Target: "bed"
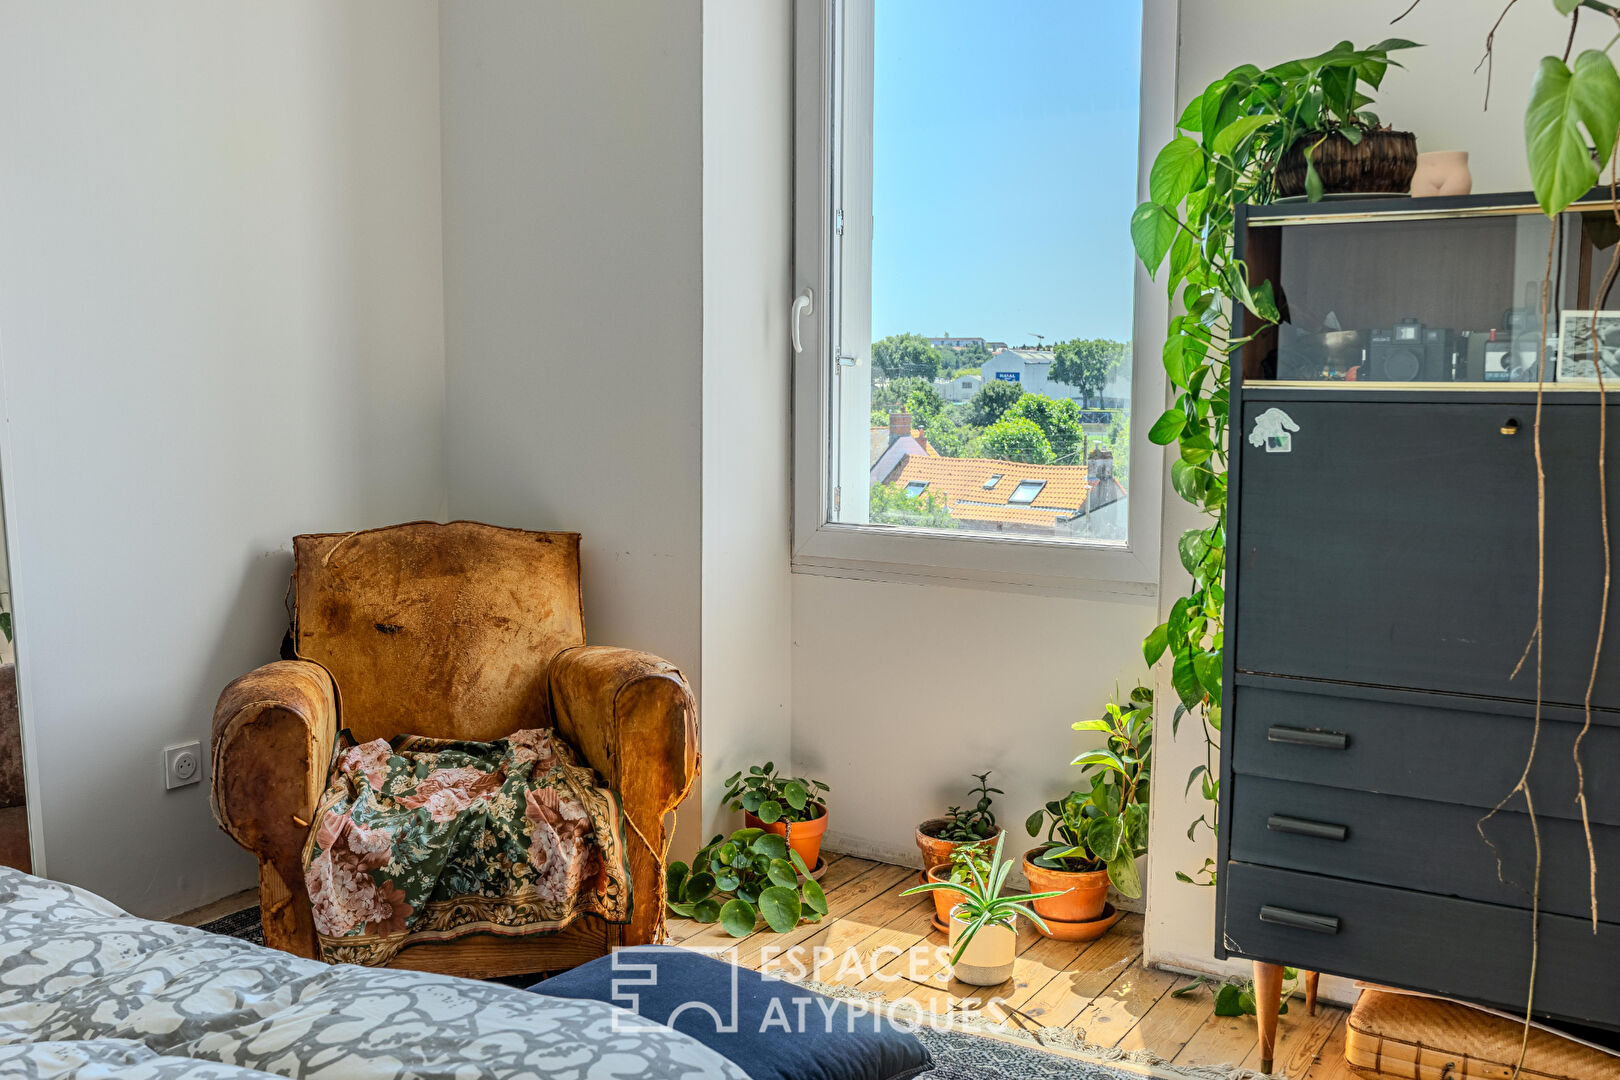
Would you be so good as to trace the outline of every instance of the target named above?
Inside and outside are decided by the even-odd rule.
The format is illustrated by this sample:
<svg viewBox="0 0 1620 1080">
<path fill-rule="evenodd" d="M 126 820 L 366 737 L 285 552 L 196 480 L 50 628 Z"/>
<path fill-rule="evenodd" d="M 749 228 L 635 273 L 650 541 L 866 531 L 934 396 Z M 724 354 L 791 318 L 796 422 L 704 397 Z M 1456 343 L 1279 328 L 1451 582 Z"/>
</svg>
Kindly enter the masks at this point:
<svg viewBox="0 0 1620 1080">
<path fill-rule="evenodd" d="M 736 1065 L 688 1036 L 599 1001 L 550 997 L 504 986 L 415 971 L 329 965 L 193 928 L 139 919 L 82 890 L 0 866 L 0 1076 L 82 1080 L 253 1080 L 294 1076 L 310 1080 L 482 1080 L 488 1078 L 552 1080 L 748 1080 Z"/>
</svg>

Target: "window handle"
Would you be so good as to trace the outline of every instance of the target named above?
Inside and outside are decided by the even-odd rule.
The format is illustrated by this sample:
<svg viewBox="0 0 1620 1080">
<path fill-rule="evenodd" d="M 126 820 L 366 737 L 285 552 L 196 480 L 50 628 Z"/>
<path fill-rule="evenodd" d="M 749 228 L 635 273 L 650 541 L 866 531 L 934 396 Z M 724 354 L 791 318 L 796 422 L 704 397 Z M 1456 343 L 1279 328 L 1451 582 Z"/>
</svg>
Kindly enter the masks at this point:
<svg viewBox="0 0 1620 1080">
<path fill-rule="evenodd" d="M 801 330 L 801 322 L 803 315 L 814 313 L 813 291 L 807 287 L 793 302 L 791 318 L 791 334 L 793 349 L 796 354 L 803 353 Z"/>
</svg>

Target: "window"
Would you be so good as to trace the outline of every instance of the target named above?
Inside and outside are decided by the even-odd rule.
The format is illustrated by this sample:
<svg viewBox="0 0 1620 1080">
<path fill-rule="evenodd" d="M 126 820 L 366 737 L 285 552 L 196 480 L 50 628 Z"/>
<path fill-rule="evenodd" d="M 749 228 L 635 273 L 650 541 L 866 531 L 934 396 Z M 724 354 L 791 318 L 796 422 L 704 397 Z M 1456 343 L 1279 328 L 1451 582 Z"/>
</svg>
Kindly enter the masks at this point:
<svg viewBox="0 0 1620 1080">
<path fill-rule="evenodd" d="M 1020 504 L 1025 505 L 1032 504 L 1046 486 L 1046 481 L 1027 480 L 1019 482 L 1016 489 L 1008 499 L 1009 504 L 1016 505 Z"/>
<path fill-rule="evenodd" d="M 795 225 L 798 286 L 813 298 L 795 371 L 795 569 L 884 567 L 883 572 L 974 580 L 1155 582 L 1161 460 L 1132 419 L 1134 403 L 1156 416 L 1164 393 L 1157 346 L 1168 312 L 1135 263 L 1127 225 L 1143 186 L 1138 133 L 1149 105 L 1164 118 L 1151 137 L 1169 133 L 1174 117 L 1172 63 L 1151 65 L 1152 87 L 1141 80 L 1143 47 L 1174 56 L 1175 0 L 1127 0 L 1106 6 L 1043 0 L 1012 6 L 957 0 L 806 0 L 798 5 Z M 1004 476 L 1033 471 L 1010 495 L 991 493 Z M 943 326 L 973 323 L 971 336 L 953 337 Z M 1136 365 L 1135 340 L 1154 342 Z M 1151 464 L 1133 475 L 1133 456 Z"/>
</svg>

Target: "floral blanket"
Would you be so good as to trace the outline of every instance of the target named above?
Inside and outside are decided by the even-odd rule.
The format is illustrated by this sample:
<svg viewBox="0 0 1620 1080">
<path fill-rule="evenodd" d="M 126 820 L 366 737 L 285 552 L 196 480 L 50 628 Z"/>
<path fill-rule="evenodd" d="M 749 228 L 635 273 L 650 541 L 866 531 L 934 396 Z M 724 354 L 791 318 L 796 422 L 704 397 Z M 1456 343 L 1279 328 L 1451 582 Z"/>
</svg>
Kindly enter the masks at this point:
<svg viewBox="0 0 1620 1080">
<path fill-rule="evenodd" d="M 448 940 L 474 932 L 519 935 L 556 931 L 586 912 L 615 923 L 629 922 L 632 896 L 623 814 L 614 791 L 598 786 L 594 772 L 577 761 L 573 749 L 548 730 L 533 728 L 489 744 L 406 736 L 357 744 L 347 731 L 341 732 L 330 776 L 303 857 L 321 957 L 329 962 L 381 965 L 409 943 Z"/>
<path fill-rule="evenodd" d="M 0 866 L 0 1077 L 22 1080 L 678 1080 L 749 1080 L 740 1068 L 694 1039 L 599 1001 L 551 997 L 494 984 L 420 972 L 327 965 L 203 930 L 134 918 L 93 894 Z"/>
</svg>

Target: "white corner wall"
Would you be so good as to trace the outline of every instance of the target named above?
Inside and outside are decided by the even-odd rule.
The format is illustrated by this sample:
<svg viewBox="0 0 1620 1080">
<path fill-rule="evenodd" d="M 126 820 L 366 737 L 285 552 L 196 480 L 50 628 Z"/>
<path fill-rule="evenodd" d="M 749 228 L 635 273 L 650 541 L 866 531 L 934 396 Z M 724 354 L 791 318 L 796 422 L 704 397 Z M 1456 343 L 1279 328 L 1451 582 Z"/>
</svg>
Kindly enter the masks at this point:
<svg viewBox="0 0 1620 1080">
<path fill-rule="evenodd" d="M 1407 3 L 1347 5 L 1302 4 L 1294 0 L 1182 0 L 1177 102 L 1180 106 L 1221 74 L 1246 61 L 1265 66 L 1320 52 L 1347 38 L 1362 46 L 1396 35 L 1425 45 L 1396 55 L 1405 69 L 1391 68 L 1373 108 L 1385 122 L 1416 133 L 1420 150 L 1469 150 L 1475 192 L 1527 190 L 1530 185 L 1522 138 L 1522 118 L 1536 64 L 1543 55 L 1562 53 L 1569 28 L 1547 5 L 1520 5 L 1510 11 L 1497 36 L 1490 111 L 1484 112 L 1485 70 L 1476 71 L 1485 37 L 1500 8 L 1459 10 L 1456 5 L 1425 0 L 1401 24 L 1388 25 Z M 1149 961 L 1184 969 L 1214 971 L 1214 891 L 1175 881 L 1174 871 L 1194 872 L 1215 850 L 1207 830 L 1188 842 L 1185 829 L 1203 808 L 1197 790 L 1183 797 L 1182 780 L 1204 755 L 1197 723 L 1188 720 L 1175 741 L 1164 724 L 1156 741 L 1153 815 L 1146 944 Z M 1173 538 L 1201 522 L 1193 510 L 1171 495 L 1166 499 L 1160 603 L 1165 614 L 1178 596 L 1186 575 L 1177 560 Z M 1576 47 L 1602 47 L 1613 33 L 1612 24 L 1588 18 Z M 1339 979 L 1323 982 L 1324 994 L 1344 1000 L 1350 988 Z M 1160 670 L 1158 692 L 1167 702 L 1174 699 L 1166 670 Z M 1241 970 L 1248 965 L 1227 963 L 1224 970 Z"/>
<path fill-rule="evenodd" d="M 701 593 L 703 312 L 701 0 L 671 0 L 635 5 L 484 0 L 440 7 L 448 404 L 446 430 L 451 515 L 525 528 L 581 531 L 586 624 L 591 642 L 655 651 L 679 665 L 701 693 Z"/>
<path fill-rule="evenodd" d="M 792 104 L 792 4 L 785 0 L 705 0 L 703 7 L 703 177 L 702 628 L 704 759 L 701 838 L 738 825 L 720 801 L 725 777 L 752 764 L 771 761 L 786 771 L 791 754 L 790 423 L 790 361 L 787 310 L 791 294 Z"/>
<path fill-rule="evenodd" d="M 241 0 L 154 0 L 134 6 L 81 0 L 6 1 L 0 5 L 0 368 L 4 392 L 3 457 L 37 866 L 147 916 L 164 916 L 252 885 L 254 862 L 214 826 L 204 784 L 164 792 L 159 751 L 167 743 L 207 739 L 214 700 L 230 678 L 274 657 L 287 619 L 282 605 L 292 534 L 440 515 L 444 504 L 437 7 L 431 0 Z"/>
</svg>

